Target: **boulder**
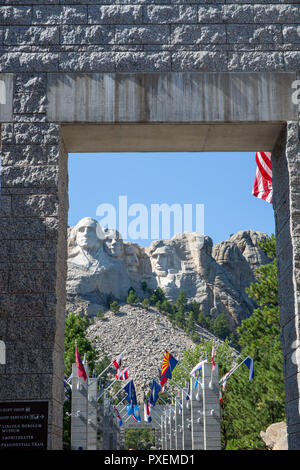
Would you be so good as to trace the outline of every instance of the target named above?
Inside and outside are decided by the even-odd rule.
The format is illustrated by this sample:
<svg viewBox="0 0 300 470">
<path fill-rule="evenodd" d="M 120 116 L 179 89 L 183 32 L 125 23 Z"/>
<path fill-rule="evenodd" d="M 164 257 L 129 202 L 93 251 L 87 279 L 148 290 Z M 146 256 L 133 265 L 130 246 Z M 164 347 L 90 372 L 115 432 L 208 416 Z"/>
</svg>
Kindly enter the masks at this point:
<svg viewBox="0 0 300 470">
<path fill-rule="evenodd" d="M 265 432 L 261 431 L 260 435 L 268 448 L 271 450 L 288 450 L 287 431 L 287 427 L 285 422 L 280 422 L 278 423 L 274 423 L 269 426 Z"/>
</svg>

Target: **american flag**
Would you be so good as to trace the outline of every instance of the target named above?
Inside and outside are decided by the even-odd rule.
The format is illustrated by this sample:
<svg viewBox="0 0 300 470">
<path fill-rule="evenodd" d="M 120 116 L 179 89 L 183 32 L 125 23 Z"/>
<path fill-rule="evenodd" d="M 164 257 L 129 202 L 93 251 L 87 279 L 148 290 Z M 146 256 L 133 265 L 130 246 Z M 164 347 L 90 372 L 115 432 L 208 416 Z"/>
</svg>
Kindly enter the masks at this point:
<svg viewBox="0 0 300 470">
<path fill-rule="evenodd" d="M 119 423 L 121 427 L 123 423 L 122 420 L 122 419 L 118 410 L 116 406 L 115 405 L 114 410 L 115 411 L 117 418 L 119 419 Z"/>
<path fill-rule="evenodd" d="M 119 371 L 117 372 L 116 377 L 117 380 L 127 380 L 129 377 L 129 369 L 128 368 L 124 369 L 125 370 L 119 372 Z"/>
<path fill-rule="evenodd" d="M 272 176 L 271 153 L 269 152 L 256 152 L 256 159 L 257 167 L 252 194 L 257 197 L 262 199 L 270 203 L 272 203 L 273 192 L 272 187 Z"/>
</svg>

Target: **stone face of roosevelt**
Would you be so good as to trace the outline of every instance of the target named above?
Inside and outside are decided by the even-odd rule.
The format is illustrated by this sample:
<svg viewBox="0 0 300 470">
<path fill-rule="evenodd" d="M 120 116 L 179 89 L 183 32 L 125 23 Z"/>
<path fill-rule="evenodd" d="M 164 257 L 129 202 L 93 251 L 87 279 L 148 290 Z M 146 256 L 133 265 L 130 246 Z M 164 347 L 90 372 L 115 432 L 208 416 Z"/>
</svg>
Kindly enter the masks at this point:
<svg viewBox="0 0 300 470">
<path fill-rule="evenodd" d="M 127 245 L 125 246 L 126 264 L 128 272 L 133 274 L 137 274 L 139 270 L 140 261 L 139 256 L 140 254 L 138 246 L 134 245 Z"/>
</svg>

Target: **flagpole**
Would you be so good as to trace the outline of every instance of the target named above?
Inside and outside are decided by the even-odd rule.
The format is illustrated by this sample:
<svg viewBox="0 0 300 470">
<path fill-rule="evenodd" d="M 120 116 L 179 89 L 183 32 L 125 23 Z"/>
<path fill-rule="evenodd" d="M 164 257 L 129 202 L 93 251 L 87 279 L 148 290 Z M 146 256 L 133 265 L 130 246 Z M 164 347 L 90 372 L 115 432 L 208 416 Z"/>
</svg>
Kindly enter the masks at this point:
<svg viewBox="0 0 300 470">
<path fill-rule="evenodd" d="M 121 390 L 122 392 L 123 388 L 119 389 L 115 394 L 116 395 L 112 395 L 114 396 L 110 398 L 113 400 L 120 392 Z"/>
<path fill-rule="evenodd" d="M 117 405 L 113 405 L 115 406 L 119 406 L 121 402 L 122 404 L 126 398 L 124 396 L 118 403 Z M 126 405 L 122 408 L 123 410 L 126 406 Z"/>
<path fill-rule="evenodd" d="M 123 412 L 127 406 L 126 404 L 120 411 L 120 416 L 121 414 L 122 412 L 123 414 Z"/>
<path fill-rule="evenodd" d="M 187 395 L 190 399 L 190 395 L 182 388 L 175 382 L 171 379 L 168 379 L 173 383 L 182 391 L 186 394 L 186 397 Z"/>
<path fill-rule="evenodd" d="M 182 406 L 181 404 L 178 400 L 177 402 L 177 398 L 171 394 L 171 393 L 166 390 L 165 390 L 169 395 L 170 397 L 171 395 L 172 399 L 174 399 L 176 403 L 178 403 L 181 408 Z"/>
<path fill-rule="evenodd" d="M 115 378 L 111 384 L 105 389 L 104 388 L 103 392 L 97 399 L 98 400 L 102 397 L 103 393 L 108 390 L 114 383 L 119 381 L 119 380 Z M 116 393 L 118 393 L 125 388 L 123 387 Z M 129 383 L 127 382 L 131 380 L 130 379 L 126 379 L 128 380 L 125 382 Z M 125 383 L 124 384 L 125 386 Z"/>
<path fill-rule="evenodd" d="M 110 368 L 114 361 L 113 359 L 108 366 L 97 376 L 97 380 L 98 379 Z M 127 351 L 128 350 L 124 350 L 121 354 L 122 355 L 126 353 Z"/>
<path fill-rule="evenodd" d="M 118 380 L 116 379 L 114 379 L 112 383 L 106 388 L 104 389 L 102 393 L 101 393 L 97 399 L 97 401 L 103 396 L 106 391 L 110 389 L 113 384 Z"/>
<path fill-rule="evenodd" d="M 224 379 L 224 378 L 226 375 L 220 379 L 219 384 L 220 385 L 225 381 L 227 381 L 230 377 L 244 362 L 249 356 L 247 356 L 243 361 L 235 366 L 232 371 L 230 371 L 227 373 L 231 372 L 231 373 L 227 380 Z"/>
<path fill-rule="evenodd" d="M 155 419 L 154 417 L 154 421 L 158 424 L 156 425 L 160 426 L 160 424 L 158 420 L 159 419 Z"/>
<path fill-rule="evenodd" d="M 157 419 L 158 420 L 161 415 L 162 414 L 159 415 L 157 411 L 157 409 L 154 414 L 154 415 Z M 151 416 L 153 412 L 153 408 L 151 411 Z"/>
<path fill-rule="evenodd" d="M 165 400 L 164 401 L 162 397 L 159 397 L 160 400 L 166 405 L 167 405 L 167 402 Z"/>
<path fill-rule="evenodd" d="M 124 407 L 123 405 L 123 408 L 119 410 L 120 415 L 121 415 L 123 411 L 124 411 L 127 406 L 126 404 Z M 114 406 L 117 406 L 124 401 L 125 398 L 124 398 L 118 403 L 119 404 Z"/>
<path fill-rule="evenodd" d="M 191 371 L 189 371 L 179 362 L 176 364 L 178 365 L 183 369 L 186 371 L 189 376 L 191 375 L 190 372 Z"/>
</svg>

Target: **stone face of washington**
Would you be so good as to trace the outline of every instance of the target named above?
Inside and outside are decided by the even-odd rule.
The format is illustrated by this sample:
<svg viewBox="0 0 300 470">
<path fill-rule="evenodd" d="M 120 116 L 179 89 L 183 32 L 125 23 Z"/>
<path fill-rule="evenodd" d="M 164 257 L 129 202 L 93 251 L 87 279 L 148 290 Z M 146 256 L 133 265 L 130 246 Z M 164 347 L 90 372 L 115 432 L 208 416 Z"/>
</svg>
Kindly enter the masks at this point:
<svg viewBox="0 0 300 470">
<path fill-rule="evenodd" d="M 104 302 L 107 295 L 111 295 L 118 299 L 125 298 L 130 286 L 129 278 L 123 262 L 115 254 L 117 250 L 111 248 L 110 243 L 105 248 L 105 233 L 101 228 L 98 222 L 91 218 L 84 218 L 74 227 L 70 230 L 68 244 L 68 267 L 67 290 L 68 294 L 73 294 L 85 296 L 92 295 L 100 302 Z M 111 238 L 111 232 L 107 235 Z M 118 254 L 122 250 L 118 248 Z"/>
</svg>

